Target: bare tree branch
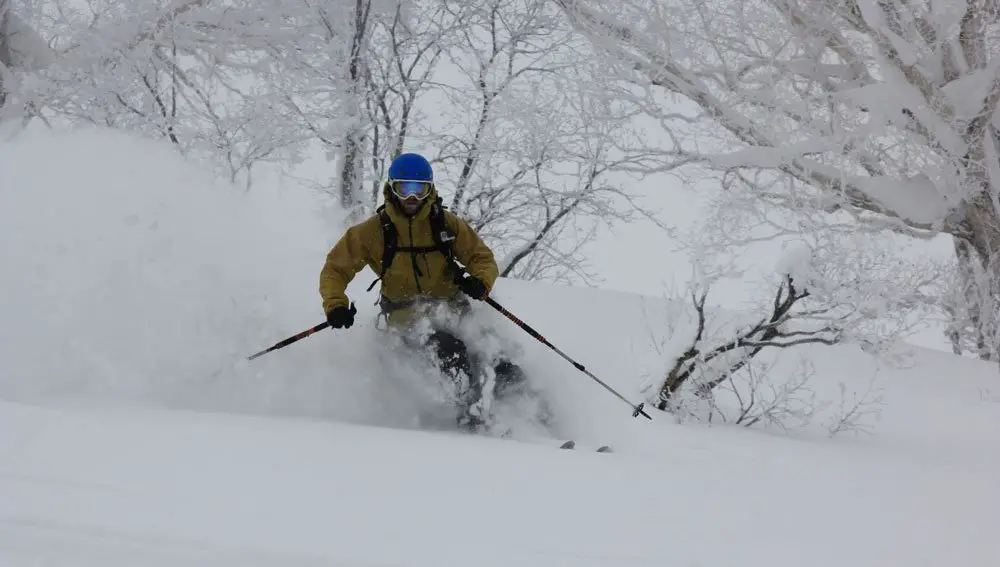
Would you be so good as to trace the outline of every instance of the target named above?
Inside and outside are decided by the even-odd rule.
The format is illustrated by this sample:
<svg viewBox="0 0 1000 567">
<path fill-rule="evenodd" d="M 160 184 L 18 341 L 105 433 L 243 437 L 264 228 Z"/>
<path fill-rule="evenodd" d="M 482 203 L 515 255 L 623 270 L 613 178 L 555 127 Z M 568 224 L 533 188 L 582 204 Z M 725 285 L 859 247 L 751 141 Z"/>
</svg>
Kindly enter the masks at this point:
<svg viewBox="0 0 1000 567">
<path fill-rule="evenodd" d="M 707 348 L 702 345 L 705 329 L 705 301 L 707 293 L 692 297 L 698 320 L 697 328 L 692 345 L 675 362 L 667 374 L 659 393 L 657 408 L 666 410 L 670 401 L 680 388 L 704 367 L 709 365 L 717 358 L 739 351 L 739 356 L 726 363 L 718 377 L 698 385 L 695 392 L 700 396 L 706 396 L 714 389 L 742 369 L 765 348 L 787 348 L 808 344 L 837 344 L 840 339 L 840 331 L 832 327 L 825 327 L 809 330 L 792 330 L 787 327 L 796 315 L 792 310 L 798 303 L 810 296 L 808 290 L 798 290 L 791 276 L 786 276 L 774 297 L 770 316 L 738 332 L 734 338 L 723 342 L 715 347 Z"/>
</svg>

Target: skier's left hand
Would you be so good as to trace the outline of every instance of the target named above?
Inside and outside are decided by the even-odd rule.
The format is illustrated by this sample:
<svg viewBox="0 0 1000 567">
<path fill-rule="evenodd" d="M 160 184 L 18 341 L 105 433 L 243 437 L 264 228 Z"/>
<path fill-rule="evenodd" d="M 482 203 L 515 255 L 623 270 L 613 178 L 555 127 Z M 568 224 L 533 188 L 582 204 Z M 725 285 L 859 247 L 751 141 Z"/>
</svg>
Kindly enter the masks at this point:
<svg viewBox="0 0 1000 567">
<path fill-rule="evenodd" d="M 480 279 L 473 276 L 467 276 L 457 282 L 459 288 L 467 295 L 478 300 L 484 300 L 487 295 L 487 289 L 485 284 Z"/>
</svg>

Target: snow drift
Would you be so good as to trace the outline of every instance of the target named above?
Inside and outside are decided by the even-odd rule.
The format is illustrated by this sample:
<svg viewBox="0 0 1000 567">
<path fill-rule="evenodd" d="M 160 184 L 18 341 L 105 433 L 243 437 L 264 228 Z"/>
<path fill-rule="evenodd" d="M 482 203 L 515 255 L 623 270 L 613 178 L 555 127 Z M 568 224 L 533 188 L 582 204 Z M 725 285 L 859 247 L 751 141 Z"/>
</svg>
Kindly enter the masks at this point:
<svg viewBox="0 0 1000 567">
<path fill-rule="evenodd" d="M 862 389 L 875 378 L 886 400 L 874 436 L 826 438 L 823 427 L 783 433 L 678 423 L 654 411 L 655 421 L 633 420 L 627 407 L 494 312 L 479 308 L 469 333 L 491 329 L 479 349 L 510 349 L 554 402 L 561 430 L 587 445 L 612 443 L 617 452 L 607 455 L 440 432 L 416 431 L 434 400 L 411 360 L 394 358 L 379 342 L 366 271 L 349 290 L 359 309 L 359 323 L 348 331 L 327 331 L 248 364 L 245 356 L 322 320 L 316 277 L 337 231 L 328 213 L 300 189 L 241 192 L 212 181 L 165 146 L 103 130 L 35 132 L 0 146 L 0 275 L 0 557 L 3 565 L 217 565 L 600 566 L 663 565 L 828 566 L 995 565 L 1000 549 L 991 529 L 1000 523 L 1000 459 L 1000 390 L 993 365 L 915 348 L 903 367 L 888 367 L 853 347 L 799 349 L 773 361 L 775 378 L 794 376 L 803 361 L 815 369 L 814 386 L 821 397 Z M 685 344 L 690 325 L 669 302 L 626 294 L 501 280 L 494 297 L 632 400 Z"/>
</svg>

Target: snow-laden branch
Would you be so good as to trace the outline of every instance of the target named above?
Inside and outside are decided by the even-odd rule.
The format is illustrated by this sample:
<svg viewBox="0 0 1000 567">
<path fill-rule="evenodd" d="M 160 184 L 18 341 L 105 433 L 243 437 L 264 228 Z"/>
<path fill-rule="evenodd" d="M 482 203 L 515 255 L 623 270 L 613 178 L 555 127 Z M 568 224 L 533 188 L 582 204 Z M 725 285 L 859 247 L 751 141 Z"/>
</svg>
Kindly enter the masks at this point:
<svg viewBox="0 0 1000 567">
<path fill-rule="evenodd" d="M 10 0 L 0 0 L 0 109 L 4 109 L 9 97 L 19 95 L 19 76 L 25 73 L 43 69 L 54 61 L 55 55 L 39 33 L 14 11 Z"/>
<path fill-rule="evenodd" d="M 855 4 L 822 3 L 805 7 L 799 1 L 779 0 L 769 3 L 680 2 L 666 16 L 650 1 L 632 0 L 613 9 L 585 0 L 558 0 L 572 22 L 619 65 L 623 77 L 637 85 L 638 78 L 687 99 L 704 112 L 702 136 L 714 134 L 727 152 L 698 152 L 718 168 L 739 166 L 777 169 L 805 183 L 846 194 L 851 206 L 898 218 L 918 228 L 960 232 L 956 224 L 939 224 L 960 208 L 964 193 L 954 169 L 978 144 L 982 129 L 992 118 L 1000 93 L 993 64 L 983 68 L 982 87 L 964 95 L 977 110 L 965 123 L 955 115 L 955 94 L 920 66 L 928 59 L 918 55 L 927 44 L 920 34 L 925 27 L 900 28 L 896 23 L 903 15 L 885 15 L 885 5 L 868 0 Z M 691 23 L 707 8 L 725 33 L 695 30 Z M 666 117 L 668 110 L 648 100 L 640 104 L 652 115 Z M 683 128 L 681 122 L 663 118 L 666 129 Z M 896 150 L 883 145 L 894 142 Z"/>
<path fill-rule="evenodd" d="M 697 328 L 691 346 L 677 360 L 667 374 L 659 393 L 657 407 L 664 411 L 678 390 L 703 368 L 712 365 L 714 360 L 721 357 L 728 357 L 720 376 L 701 383 L 697 388 L 698 395 L 706 395 L 717 386 L 727 380 L 730 375 L 740 370 L 765 347 L 784 348 L 813 343 L 832 345 L 840 340 L 840 330 L 828 326 L 807 330 L 792 330 L 787 327 L 795 316 L 793 309 L 800 302 L 810 296 L 807 290 L 797 288 L 794 279 L 789 274 L 780 286 L 774 298 L 770 314 L 756 323 L 737 331 L 732 338 L 723 341 L 715 346 L 707 347 L 703 344 L 706 323 L 705 304 L 707 292 L 692 297 L 698 320 Z"/>
<path fill-rule="evenodd" d="M 567 19 L 605 55 L 604 63 L 618 79 L 617 96 L 661 128 L 640 146 L 643 153 L 661 147 L 659 163 L 642 162 L 649 172 L 713 171 L 739 179 L 766 171 L 785 185 L 775 191 L 770 184 L 743 182 L 729 186 L 789 213 L 814 220 L 824 213 L 832 227 L 849 221 L 864 230 L 879 229 L 924 238 L 943 232 L 968 245 L 971 259 L 991 275 L 975 285 L 989 285 L 978 297 L 994 297 L 989 302 L 977 301 L 983 310 L 1000 303 L 1000 120 L 1000 10 L 982 3 L 898 2 L 875 0 L 767 0 L 760 2 L 726 2 L 722 0 L 678 0 L 667 7 L 657 0 L 623 0 L 611 4 L 597 0 L 556 0 Z"/>
<path fill-rule="evenodd" d="M 769 302 L 761 306 L 758 316 L 745 315 L 736 323 L 718 323 L 718 316 L 711 318 L 706 307 L 707 288 L 696 288 L 689 295 L 691 329 L 683 344 L 688 345 L 671 360 L 652 402 L 662 409 L 670 409 L 683 390 L 702 398 L 710 397 L 713 390 L 730 381 L 733 375 L 748 371 L 756 359 L 767 349 L 771 351 L 814 345 L 855 344 L 868 351 L 886 350 L 920 321 L 925 322 L 940 301 L 946 267 L 899 257 L 887 239 L 855 234 L 844 235 L 828 234 L 825 238 L 810 243 L 800 237 L 798 242 L 786 241 L 786 250 L 774 267 L 781 280 Z M 709 244 L 691 252 L 700 254 L 700 271 L 732 274 L 732 268 L 724 261 L 725 244 Z"/>
</svg>

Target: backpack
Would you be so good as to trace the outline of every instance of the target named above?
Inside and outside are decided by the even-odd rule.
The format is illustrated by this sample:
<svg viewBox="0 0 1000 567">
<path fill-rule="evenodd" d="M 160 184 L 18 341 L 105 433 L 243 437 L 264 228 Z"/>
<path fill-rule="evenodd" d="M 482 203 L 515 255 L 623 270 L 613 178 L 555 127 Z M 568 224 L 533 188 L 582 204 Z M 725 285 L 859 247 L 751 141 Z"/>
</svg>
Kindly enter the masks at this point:
<svg viewBox="0 0 1000 567">
<path fill-rule="evenodd" d="M 447 225 L 444 212 L 446 208 L 439 195 L 431 205 L 429 219 L 435 244 L 431 246 L 415 247 L 398 247 L 398 234 L 396 229 L 385 209 L 385 204 L 380 205 L 375 212 L 379 217 L 384 243 L 380 275 L 368 287 L 369 292 L 378 281 L 382 280 L 390 267 L 397 252 L 424 253 L 438 251 L 445 255 L 447 263 L 455 272 L 455 277 L 459 278 L 465 270 L 456 262 L 452 247 L 456 234 Z"/>
</svg>

